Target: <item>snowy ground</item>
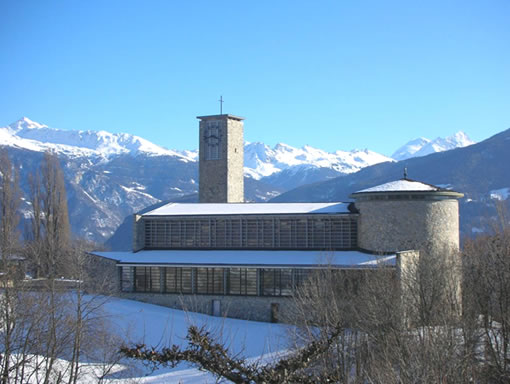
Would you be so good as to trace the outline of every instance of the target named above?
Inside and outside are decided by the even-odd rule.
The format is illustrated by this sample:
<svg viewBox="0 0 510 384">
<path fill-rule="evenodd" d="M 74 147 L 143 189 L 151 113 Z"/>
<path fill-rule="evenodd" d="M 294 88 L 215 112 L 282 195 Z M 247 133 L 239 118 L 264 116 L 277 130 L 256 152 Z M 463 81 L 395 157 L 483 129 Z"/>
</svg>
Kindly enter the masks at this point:
<svg viewBox="0 0 510 384">
<path fill-rule="evenodd" d="M 275 353 L 284 351 L 287 345 L 289 326 L 282 325 L 213 317 L 195 313 L 186 312 L 124 299 L 113 298 L 105 305 L 105 309 L 108 313 L 115 328 L 127 342 L 137 343 L 142 342 L 149 346 L 163 346 L 171 344 L 184 344 L 188 326 L 193 325 L 201 326 L 205 324 L 207 328 L 223 340 L 234 353 L 238 353 L 247 358 L 258 360 L 270 359 Z M 185 365 L 179 366 L 173 369 L 162 368 L 152 373 L 139 363 L 135 372 L 130 374 L 130 370 L 125 369 L 124 378 L 107 380 L 111 384 L 140 383 L 181 383 L 185 384 L 204 383 L 216 383 L 215 378 L 211 375 Z M 118 366 L 114 368 L 117 373 L 124 371 L 124 367 Z M 87 378 L 83 377 L 82 383 L 91 382 Z"/>
</svg>

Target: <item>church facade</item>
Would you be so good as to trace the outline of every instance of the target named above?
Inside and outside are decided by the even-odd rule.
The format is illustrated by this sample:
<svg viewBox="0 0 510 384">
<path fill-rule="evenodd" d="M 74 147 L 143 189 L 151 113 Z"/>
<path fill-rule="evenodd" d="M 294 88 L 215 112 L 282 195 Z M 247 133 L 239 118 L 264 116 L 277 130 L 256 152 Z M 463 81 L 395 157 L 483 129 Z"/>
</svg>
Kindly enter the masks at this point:
<svg viewBox="0 0 510 384">
<path fill-rule="evenodd" d="M 244 203 L 243 164 L 243 117 L 223 115 L 200 116 L 199 175 L 199 204 L 168 203 L 147 212 L 134 215 L 133 252 L 97 252 L 93 253 L 115 263 L 119 295 L 167 306 L 216 315 L 264 321 L 278 321 L 293 295 L 303 282 L 318 269 L 331 268 L 352 273 L 384 267 L 397 271 L 409 260 L 415 260 L 420 250 L 430 253 L 459 248 L 458 200 L 462 194 L 406 178 L 353 193 L 353 202 L 307 203 Z"/>
</svg>

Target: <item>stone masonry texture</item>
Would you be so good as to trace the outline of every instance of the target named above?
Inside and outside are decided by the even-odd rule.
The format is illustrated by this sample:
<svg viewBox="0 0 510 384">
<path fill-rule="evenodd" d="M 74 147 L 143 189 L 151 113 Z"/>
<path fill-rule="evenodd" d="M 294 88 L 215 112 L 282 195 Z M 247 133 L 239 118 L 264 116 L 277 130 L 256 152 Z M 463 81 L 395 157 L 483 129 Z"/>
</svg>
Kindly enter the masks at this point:
<svg viewBox="0 0 510 384">
<path fill-rule="evenodd" d="M 410 200 L 364 201 L 356 202 L 356 207 L 360 210 L 358 238 L 360 248 L 376 252 L 391 252 L 415 249 L 431 252 L 440 252 L 446 248 L 458 250 L 459 246 L 459 230 L 458 203 L 457 199 L 446 199 L 442 200 L 428 200 L 414 201 Z"/>
<path fill-rule="evenodd" d="M 244 169 L 243 164 L 244 152 L 243 121 L 238 118 L 234 118 L 228 115 L 219 115 L 215 116 L 200 117 L 199 162 L 199 201 L 202 203 L 233 203 L 244 202 Z M 206 160 L 206 152 L 207 144 L 205 138 L 206 126 L 207 122 L 212 120 L 220 122 L 221 139 L 220 137 L 219 159 L 215 160 Z"/>
</svg>

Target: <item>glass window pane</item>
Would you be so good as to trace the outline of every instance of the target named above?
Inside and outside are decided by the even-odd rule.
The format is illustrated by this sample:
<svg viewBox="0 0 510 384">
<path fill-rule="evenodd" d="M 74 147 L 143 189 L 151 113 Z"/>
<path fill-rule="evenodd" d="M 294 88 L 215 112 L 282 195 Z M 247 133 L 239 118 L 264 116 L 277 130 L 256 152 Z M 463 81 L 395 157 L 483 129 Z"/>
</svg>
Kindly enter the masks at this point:
<svg viewBox="0 0 510 384">
<path fill-rule="evenodd" d="M 133 274 L 134 272 L 133 267 L 122 267 L 121 270 L 121 291 L 125 292 L 129 292 L 133 291 L 134 287 Z"/>
</svg>

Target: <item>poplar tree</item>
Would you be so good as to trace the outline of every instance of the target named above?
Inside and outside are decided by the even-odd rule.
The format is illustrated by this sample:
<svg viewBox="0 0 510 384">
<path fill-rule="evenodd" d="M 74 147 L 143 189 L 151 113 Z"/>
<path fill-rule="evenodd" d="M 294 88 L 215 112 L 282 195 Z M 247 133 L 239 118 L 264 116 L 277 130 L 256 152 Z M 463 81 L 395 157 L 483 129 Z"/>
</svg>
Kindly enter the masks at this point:
<svg viewBox="0 0 510 384">
<path fill-rule="evenodd" d="M 33 213 L 31 229 L 32 240 L 28 248 L 32 263 L 35 269 L 36 278 L 46 278 L 47 289 L 46 293 L 47 315 L 46 321 L 47 327 L 47 333 L 43 347 L 42 353 L 45 357 L 43 372 L 44 376 L 43 383 L 50 383 L 55 361 L 62 346 L 59 337 L 59 331 L 63 326 L 65 318 L 62 309 L 62 295 L 59 295 L 55 281 L 56 279 L 67 275 L 69 270 L 72 266 L 69 261 L 72 250 L 69 223 L 66 192 L 63 174 L 57 157 L 49 152 L 45 152 L 39 173 L 31 176 L 29 182 Z"/>
<path fill-rule="evenodd" d="M 2 347 L 0 379 L 2 383 L 7 383 L 9 379 L 9 373 L 11 369 L 11 357 L 15 341 L 16 315 L 14 311 L 14 303 L 16 299 L 15 291 L 19 274 L 18 266 L 19 238 L 18 226 L 19 222 L 19 214 L 18 210 L 20 202 L 19 173 L 13 169 L 11 162 L 6 151 L 2 150 L 0 153 L 0 174 L 1 178 L 0 189 L 0 247 L 1 267 L 2 273 L 0 277 L 0 287 L 2 291 L 0 298 L 0 325 L 1 331 L 0 343 Z"/>
<path fill-rule="evenodd" d="M 57 157 L 49 152 L 45 152 L 40 172 L 31 176 L 29 180 L 33 213 L 31 228 L 31 254 L 36 270 L 36 276 L 52 279 L 66 275 L 69 266 L 66 262 L 71 246 L 71 241 L 66 192 L 63 173 L 59 164 Z"/>
<path fill-rule="evenodd" d="M 3 268 L 6 268 L 6 262 L 14 256 L 19 249 L 19 234 L 18 230 L 19 218 L 20 193 L 19 184 L 19 172 L 13 170 L 10 160 L 6 151 L 2 150 L 0 153 L 0 175 L 1 179 L 0 190 L 0 251 L 2 259 Z"/>
</svg>

